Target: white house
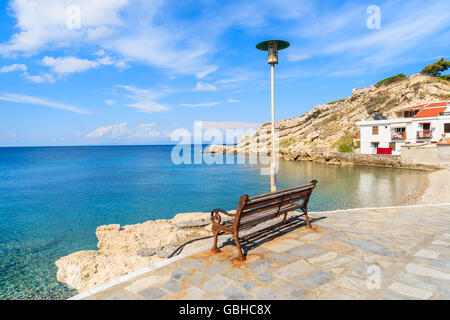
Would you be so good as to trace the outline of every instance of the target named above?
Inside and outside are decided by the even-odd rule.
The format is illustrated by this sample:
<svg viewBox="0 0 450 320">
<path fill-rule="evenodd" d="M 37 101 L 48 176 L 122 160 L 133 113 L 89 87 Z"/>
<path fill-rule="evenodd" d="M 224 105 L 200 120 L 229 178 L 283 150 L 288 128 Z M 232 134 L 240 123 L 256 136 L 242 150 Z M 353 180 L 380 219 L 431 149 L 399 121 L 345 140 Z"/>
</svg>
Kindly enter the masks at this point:
<svg viewBox="0 0 450 320">
<path fill-rule="evenodd" d="M 360 152 L 363 154 L 389 154 L 400 155 L 402 145 L 409 143 L 423 142 L 434 143 L 445 141 L 450 137 L 450 101 L 443 101 L 402 108 L 395 112 L 396 118 L 392 119 L 388 119 L 384 117 L 374 117 L 374 120 L 362 120 L 356 123 L 360 128 L 361 133 L 360 136 L 361 147 Z"/>
</svg>

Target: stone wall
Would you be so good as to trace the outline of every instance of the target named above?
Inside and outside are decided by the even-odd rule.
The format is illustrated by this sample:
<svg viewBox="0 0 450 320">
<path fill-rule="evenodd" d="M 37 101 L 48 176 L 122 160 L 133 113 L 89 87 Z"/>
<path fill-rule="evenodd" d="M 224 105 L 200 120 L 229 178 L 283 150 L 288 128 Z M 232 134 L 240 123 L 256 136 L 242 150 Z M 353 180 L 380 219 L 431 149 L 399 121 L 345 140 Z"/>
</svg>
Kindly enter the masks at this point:
<svg viewBox="0 0 450 320">
<path fill-rule="evenodd" d="M 393 167 L 397 168 L 406 166 L 402 162 L 400 156 L 394 155 L 377 155 L 367 154 L 345 153 L 341 153 L 335 152 L 330 154 L 334 159 L 340 161 L 355 165 L 375 166 L 384 167 Z"/>
<path fill-rule="evenodd" d="M 410 164 L 424 165 L 435 166 L 441 168 L 450 168 L 450 145 L 424 144 L 413 144 L 402 146 L 401 156 L 402 162 Z"/>
</svg>

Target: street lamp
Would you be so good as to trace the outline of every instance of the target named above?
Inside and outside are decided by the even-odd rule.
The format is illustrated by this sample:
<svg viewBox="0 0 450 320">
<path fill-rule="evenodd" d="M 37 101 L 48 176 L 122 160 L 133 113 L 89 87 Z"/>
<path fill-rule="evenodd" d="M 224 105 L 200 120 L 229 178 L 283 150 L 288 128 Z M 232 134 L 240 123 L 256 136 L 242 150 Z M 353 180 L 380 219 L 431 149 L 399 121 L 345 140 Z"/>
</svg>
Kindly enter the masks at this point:
<svg viewBox="0 0 450 320">
<path fill-rule="evenodd" d="M 270 167 L 271 175 L 271 192 L 276 191 L 276 184 L 275 151 L 275 125 L 274 102 L 274 65 L 278 63 L 278 51 L 285 49 L 290 46 L 289 42 L 280 40 L 269 40 L 260 43 L 256 45 L 256 48 L 263 51 L 268 51 L 268 62 L 271 66 L 271 130 L 272 140 L 271 163 L 271 169 Z"/>
</svg>

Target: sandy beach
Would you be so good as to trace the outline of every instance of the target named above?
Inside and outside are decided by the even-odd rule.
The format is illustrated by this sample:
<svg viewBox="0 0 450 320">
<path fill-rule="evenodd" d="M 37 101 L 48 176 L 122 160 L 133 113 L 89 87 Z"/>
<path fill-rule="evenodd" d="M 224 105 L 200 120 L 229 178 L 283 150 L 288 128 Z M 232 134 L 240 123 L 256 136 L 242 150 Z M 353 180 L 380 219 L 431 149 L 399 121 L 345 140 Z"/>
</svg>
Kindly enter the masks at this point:
<svg viewBox="0 0 450 320">
<path fill-rule="evenodd" d="M 432 172 L 427 176 L 428 180 L 428 184 L 427 187 L 420 198 L 420 204 L 446 203 L 450 203 L 450 169 L 445 169 Z"/>
<path fill-rule="evenodd" d="M 450 169 L 444 169 L 431 172 L 425 176 L 423 178 L 419 186 L 413 194 L 405 200 L 404 205 L 425 204 L 450 203 Z"/>
</svg>

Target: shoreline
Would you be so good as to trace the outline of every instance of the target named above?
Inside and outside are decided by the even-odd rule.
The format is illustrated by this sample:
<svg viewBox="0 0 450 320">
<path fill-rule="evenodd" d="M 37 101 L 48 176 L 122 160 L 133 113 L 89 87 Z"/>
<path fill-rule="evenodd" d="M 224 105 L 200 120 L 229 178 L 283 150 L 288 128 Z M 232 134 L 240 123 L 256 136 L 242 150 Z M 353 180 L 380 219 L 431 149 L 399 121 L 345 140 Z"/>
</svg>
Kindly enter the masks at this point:
<svg viewBox="0 0 450 320">
<path fill-rule="evenodd" d="M 441 169 L 429 173 L 423 177 L 421 183 L 419 183 L 419 187 L 413 192 L 413 194 L 406 198 L 402 205 L 432 204 L 446 203 L 450 201 L 450 169 Z"/>
<path fill-rule="evenodd" d="M 431 172 L 422 177 L 420 182 L 418 186 L 414 192 L 405 199 L 404 200 L 401 205 L 413 205 L 422 204 L 421 201 L 423 195 L 430 185 L 430 181 L 429 176 Z"/>
<path fill-rule="evenodd" d="M 286 149 L 280 148 L 279 153 L 279 159 L 287 161 L 309 161 L 327 165 L 344 166 L 361 166 L 387 168 L 402 169 L 426 171 L 433 171 L 447 168 L 446 166 L 442 167 L 436 165 L 415 163 L 410 161 L 406 161 L 398 155 L 373 155 L 354 153 L 326 152 L 325 153 L 309 150 L 299 153 L 293 153 Z M 250 153 L 246 151 L 240 151 L 237 145 L 228 146 L 224 145 L 216 145 L 212 144 L 202 151 L 202 153 L 214 153 L 226 155 L 239 155 L 247 157 L 252 156 L 258 156 L 258 153 Z M 262 155 L 269 156 L 270 152 Z"/>
<path fill-rule="evenodd" d="M 439 203 L 450 202 L 450 169 L 441 169 L 427 174 L 428 184 L 421 196 L 419 200 L 420 204 L 426 204 Z"/>
</svg>

